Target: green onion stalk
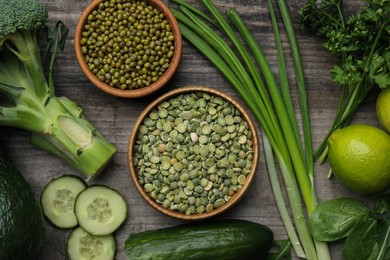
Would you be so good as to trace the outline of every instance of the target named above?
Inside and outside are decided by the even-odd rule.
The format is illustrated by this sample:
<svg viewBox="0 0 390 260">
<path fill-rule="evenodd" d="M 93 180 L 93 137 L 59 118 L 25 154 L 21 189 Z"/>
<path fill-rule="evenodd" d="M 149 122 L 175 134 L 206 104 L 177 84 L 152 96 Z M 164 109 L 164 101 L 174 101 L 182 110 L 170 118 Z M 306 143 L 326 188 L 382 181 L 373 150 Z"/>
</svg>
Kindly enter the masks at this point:
<svg viewBox="0 0 390 260">
<path fill-rule="evenodd" d="M 299 48 L 289 13 L 287 4 L 281 0 L 277 2 L 283 19 L 290 43 L 296 77 L 302 118 L 303 136 L 303 142 L 301 139 L 290 92 L 287 71 L 281 41 L 271 0 L 267 1 L 270 13 L 278 52 L 279 76 L 279 84 L 263 52 L 236 10 L 232 8 L 227 11 L 227 20 L 217 9 L 211 0 L 201 0 L 213 17 L 211 17 L 182 0 L 171 0 L 179 5 L 179 10 L 172 10 L 179 23 L 182 35 L 187 41 L 198 49 L 231 83 L 239 93 L 250 108 L 262 127 L 267 166 L 276 202 L 288 235 L 298 257 L 312 259 L 330 259 L 327 244 L 314 241 L 309 232 L 306 215 L 311 213 L 317 205 L 314 181 L 311 133 L 305 82 Z M 294 221 L 294 225 L 290 218 L 283 196 L 274 160 L 276 156 L 286 189 Z M 217 29 L 225 35 L 230 42 L 226 40 L 211 27 L 216 25 Z M 302 207 L 301 196 L 306 207 L 306 213 Z"/>
</svg>

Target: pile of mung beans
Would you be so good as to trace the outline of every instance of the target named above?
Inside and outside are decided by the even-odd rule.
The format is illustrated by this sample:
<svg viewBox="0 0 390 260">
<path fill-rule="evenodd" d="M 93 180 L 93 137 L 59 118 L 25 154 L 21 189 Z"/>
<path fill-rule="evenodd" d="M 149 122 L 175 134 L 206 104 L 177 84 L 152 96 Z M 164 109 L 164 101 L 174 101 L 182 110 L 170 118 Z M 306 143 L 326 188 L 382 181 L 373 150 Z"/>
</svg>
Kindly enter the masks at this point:
<svg viewBox="0 0 390 260">
<path fill-rule="evenodd" d="M 177 95 L 162 102 L 147 115 L 139 127 L 135 143 L 133 163 L 136 169 L 139 182 L 150 197 L 167 209 L 189 215 L 209 212 L 224 205 L 244 185 L 253 165 L 252 133 L 238 110 L 228 101 L 218 96 L 204 92 L 195 92 Z"/>
<path fill-rule="evenodd" d="M 164 14 L 154 7 L 141 0 L 106 0 L 98 5 L 97 9 L 92 11 L 88 17 L 80 38 L 81 49 L 90 70 L 103 82 L 113 87 L 121 89 L 138 89 L 149 85 L 157 81 L 164 73 L 168 68 L 174 53 L 174 38 L 171 27 Z"/>
</svg>

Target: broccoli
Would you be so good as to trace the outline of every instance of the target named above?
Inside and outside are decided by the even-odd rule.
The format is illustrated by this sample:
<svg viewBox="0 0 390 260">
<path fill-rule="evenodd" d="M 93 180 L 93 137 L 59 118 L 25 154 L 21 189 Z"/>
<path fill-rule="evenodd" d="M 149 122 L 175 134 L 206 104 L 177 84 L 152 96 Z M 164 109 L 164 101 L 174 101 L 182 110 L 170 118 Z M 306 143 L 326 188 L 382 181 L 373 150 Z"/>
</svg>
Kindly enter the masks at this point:
<svg viewBox="0 0 390 260">
<path fill-rule="evenodd" d="M 68 30 L 62 22 L 58 22 L 53 30 L 49 30 L 46 26 L 48 16 L 47 9 L 37 0 L 0 0 L 0 126 L 14 127 L 26 130 L 32 133 L 30 141 L 34 146 L 52 153 L 58 155 L 76 168 L 89 179 L 101 172 L 117 151 L 116 147 L 108 142 L 83 115 L 82 110 L 76 103 L 64 97 L 55 97 L 53 77 L 52 73 L 56 51 L 63 50 Z M 41 31 L 46 31 L 48 38 L 46 50 L 42 56 L 39 41 Z M 49 70 L 46 74 L 43 63 L 47 55 L 51 56 Z"/>
</svg>

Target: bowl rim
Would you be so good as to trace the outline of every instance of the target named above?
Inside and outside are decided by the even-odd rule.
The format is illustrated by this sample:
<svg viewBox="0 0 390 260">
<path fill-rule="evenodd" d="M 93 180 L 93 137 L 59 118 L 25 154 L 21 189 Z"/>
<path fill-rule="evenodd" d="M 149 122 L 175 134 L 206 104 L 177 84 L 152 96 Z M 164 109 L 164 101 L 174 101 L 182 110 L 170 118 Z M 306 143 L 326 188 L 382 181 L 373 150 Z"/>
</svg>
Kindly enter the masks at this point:
<svg viewBox="0 0 390 260">
<path fill-rule="evenodd" d="M 160 0 L 141 0 L 155 7 L 163 13 L 171 26 L 174 37 L 174 44 L 175 50 L 168 69 L 164 73 L 156 82 L 142 88 L 136 89 L 128 89 L 124 90 L 112 87 L 98 79 L 98 77 L 94 75 L 88 66 L 83 53 L 82 53 L 80 44 L 81 34 L 86 23 L 88 15 L 101 3 L 109 0 L 94 0 L 83 11 L 78 21 L 75 32 L 74 41 L 74 46 L 76 57 L 80 67 L 90 82 L 97 87 L 107 93 L 122 98 L 137 98 L 146 96 L 162 88 L 172 77 L 179 65 L 183 47 L 182 36 L 179 25 L 175 17 L 168 7 Z"/>
<path fill-rule="evenodd" d="M 241 104 L 226 94 L 220 91 L 210 87 L 194 85 L 196 86 L 186 86 L 169 91 L 156 99 L 152 102 L 143 110 L 134 124 L 128 144 L 128 148 L 127 157 L 129 170 L 132 181 L 141 197 L 156 210 L 171 217 L 183 220 L 200 220 L 210 218 L 221 214 L 235 205 L 244 197 L 255 177 L 259 161 L 259 141 L 256 128 L 248 112 L 243 108 Z M 136 170 L 132 159 L 135 153 L 133 149 L 138 131 L 141 124 L 146 117 L 151 111 L 153 109 L 162 102 L 172 97 L 189 92 L 203 92 L 221 97 L 226 100 L 240 112 L 242 117 L 247 123 L 248 127 L 252 133 L 253 163 L 251 170 L 248 175 L 245 183 L 231 198 L 228 203 L 226 203 L 222 206 L 211 211 L 198 214 L 187 215 L 184 213 L 177 212 L 164 208 L 148 195 L 138 180 Z"/>
</svg>

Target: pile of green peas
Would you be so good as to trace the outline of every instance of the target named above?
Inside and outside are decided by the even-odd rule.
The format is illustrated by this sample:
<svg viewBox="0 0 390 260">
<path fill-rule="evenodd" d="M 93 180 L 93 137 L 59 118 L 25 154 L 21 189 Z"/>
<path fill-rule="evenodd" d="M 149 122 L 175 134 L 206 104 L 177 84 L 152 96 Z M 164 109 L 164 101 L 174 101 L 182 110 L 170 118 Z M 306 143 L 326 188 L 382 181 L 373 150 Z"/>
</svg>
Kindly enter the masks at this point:
<svg viewBox="0 0 390 260">
<path fill-rule="evenodd" d="M 247 182 L 247 178 L 253 167 L 254 148 L 252 141 L 253 134 L 250 130 L 247 123 L 243 118 L 239 110 L 226 100 L 220 97 L 200 92 L 183 94 L 166 100 L 153 109 L 143 121 L 138 130 L 134 148 L 134 156 L 133 161 L 137 174 L 138 180 L 148 195 L 164 208 L 187 215 L 207 213 L 226 204 Z"/>
<path fill-rule="evenodd" d="M 174 38 L 171 27 L 164 14 L 154 7 L 141 0 L 107 0 L 98 5 L 97 9 L 91 12 L 85 24 L 80 42 L 82 48 L 82 52 L 90 69 L 99 79 L 112 87 L 122 89 L 138 89 L 149 85 L 157 81 L 164 73 L 168 68 L 174 53 Z"/>
</svg>

